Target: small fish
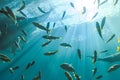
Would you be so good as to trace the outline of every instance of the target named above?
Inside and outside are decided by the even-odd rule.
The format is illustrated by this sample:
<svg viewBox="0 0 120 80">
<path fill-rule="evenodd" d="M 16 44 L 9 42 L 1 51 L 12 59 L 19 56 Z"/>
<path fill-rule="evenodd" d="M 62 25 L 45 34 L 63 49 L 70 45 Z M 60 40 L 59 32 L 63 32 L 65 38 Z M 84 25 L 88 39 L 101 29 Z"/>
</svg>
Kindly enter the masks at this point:
<svg viewBox="0 0 120 80">
<path fill-rule="evenodd" d="M 14 73 L 15 70 L 19 69 L 19 66 L 17 66 L 9 68 L 9 71 L 12 73 Z"/>
<path fill-rule="evenodd" d="M 35 64 L 35 61 L 31 61 L 33 62 L 29 62 L 26 67 L 25 70 L 27 70 Z"/>
<path fill-rule="evenodd" d="M 16 41 L 14 41 L 15 46 L 20 50 L 21 50 L 21 48 L 18 42 Z"/>
<path fill-rule="evenodd" d="M 95 49 L 93 58 L 92 63 L 94 64 L 97 60 L 97 53 Z"/>
<path fill-rule="evenodd" d="M 42 37 L 42 38 L 51 40 L 60 39 L 62 38 L 60 37 L 53 36 L 45 35 L 43 36 Z"/>
<path fill-rule="evenodd" d="M 117 70 L 119 67 L 120 69 L 120 65 L 119 64 L 115 64 L 113 65 L 109 68 L 107 72 L 111 72 Z"/>
<path fill-rule="evenodd" d="M 26 42 L 26 38 L 25 40 L 24 36 L 21 35 L 19 36 L 22 41 L 25 42 Z"/>
<path fill-rule="evenodd" d="M 32 22 L 34 26 L 36 26 L 38 28 L 47 32 L 51 31 L 50 30 L 43 26 L 38 23 L 34 22 Z"/>
<path fill-rule="evenodd" d="M 44 47 L 51 43 L 53 41 L 51 40 L 49 41 L 48 41 L 42 44 L 42 47 Z"/>
<path fill-rule="evenodd" d="M 46 28 L 49 30 L 50 26 L 50 22 L 48 22 Z M 47 31 L 47 33 L 48 35 L 49 31 Z"/>
<path fill-rule="evenodd" d="M 101 30 L 100 26 L 98 22 L 96 22 L 96 28 L 100 37 L 102 38 L 100 39 L 103 39 Z"/>
<path fill-rule="evenodd" d="M 106 0 L 101 3 L 98 5 L 100 6 L 106 3 L 108 0 Z"/>
<path fill-rule="evenodd" d="M 92 20 L 98 15 L 98 12 L 96 12 L 94 16 L 93 15 Z"/>
<path fill-rule="evenodd" d="M 70 44 L 66 43 L 61 43 L 60 46 L 67 47 L 65 48 L 72 47 Z"/>
<path fill-rule="evenodd" d="M 71 65 L 67 63 L 64 63 L 60 65 L 61 68 L 67 71 L 71 72 L 75 72 L 75 71 L 72 65 Z"/>
<path fill-rule="evenodd" d="M 47 13 L 44 11 L 43 11 L 39 6 L 38 9 L 38 10 L 43 13 Z"/>
<path fill-rule="evenodd" d="M 2 60 L 4 62 L 12 62 L 12 61 L 7 55 L 1 54 L 0 55 L 0 60 Z"/>
<path fill-rule="evenodd" d="M 66 73 L 64 73 L 67 79 L 69 80 L 73 80 L 73 79 L 70 73 L 66 71 L 64 72 Z"/>
<path fill-rule="evenodd" d="M 78 74 L 74 72 L 74 76 L 76 80 L 81 80 L 81 78 Z"/>
<path fill-rule="evenodd" d="M 66 11 L 64 11 L 62 15 L 62 19 L 65 17 L 66 13 Z"/>
<path fill-rule="evenodd" d="M 114 4 L 114 6 L 117 4 L 119 0 L 115 0 Z M 113 1 L 114 1 L 114 0 L 113 0 Z"/>
<path fill-rule="evenodd" d="M 104 76 L 100 75 L 95 78 L 97 80 L 102 78 Z"/>
<path fill-rule="evenodd" d="M 27 16 L 23 11 L 19 11 L 21 15 L 23 15 L 24 17 L 28 17 Z"/>
<path fill-rule="evenodd" d="M 27 35 L 27 34 L 25 30 L 22 30 L 22 32 L 26 37 Z"/>
<path fill-rule="evenodd" d="M 39 71 L 38 75 L 33 78 L 32 80 L 41 80 L 42 73 Z"/>
<path fill-rule="evenodd" d="M 117 51 L 120 51 L 120 46 L 118 46 L 117 49 Z"/>
<path fill-rule="evenodd" d="M 118 38 L 118 43 L 120 43 L 120 38 Z"/>
<path fill-rule="evenodd" d="M 57 49 L 56 51 L 48 52 L 44 53 L 44 55 L 49 56 L 56 54 L 58 51 Z"/>
<path fill-rule="evenodd" d="M 92 70 L 93 76 L 97 73 L 97 68 L 96 67 Z"/>
<path fill-rule="evenodd" d="M 107 43 L 112 40 L 115 36 L 115 34 L 113 34 L 108 40 L 106 43 Z"/>
<path fill-rule="evenodd" d="M 53 29 L 55 27 L 56 23 L 53 23 Z"/>
<path fill-rule="evenodd" d="M 105 53 L 109 51 L 107 50 L 102 50 L 104 51 L 100 51 L 100 53 Z"/>
<path fill-rule="evenodd" d="M 86 12 L 86 7 L 84 5 L 82 14 L 85 14 Z"/>
<path fill-rule="evenodd" d="M 64 26 L 66 33 L 67 31 L 67 26 L 66 25 Z"/>
<path fill-rule="evenodd" d="M 22 6 L 16 11 L 20 11 L 23 10 L 25 7 L 25 1 L 22 1 Z"/>
<path fill-rule="evenodd" d="M 98 7 L 99 9 L 100 1 L 100 0 L 98 0 Z"/>
<path fill-rule="evenodd" d="M 6 9 L 9 14 L 9 15 L 13 20 L 16 24 L 16 22 L 17 20 L 15 15 L 11 9 L 11 7 L 10 9 L 7 5 L 6 8 Z"/>
<path fill-rule="evenodd" d="M 71 7 L 75 8 L 74 4 L 72 3 L 74 2 L 70 2 Z"/>
<path fill-rule="evenodd" d="M 21 80 L 24 80 L 24 75 L 21 75 Z"/>
<path fill-rule="evenodd" d="M 104 26 L 106 21 L 106 17 L 105 16 L 102 20 L 101 25 L 101 30 L 102 30 Z"/>
<path fill-rule="evenodd" d="M 80 60 L 82 59 L 81 54 L 81 50 L 79 49 L 77 49 L 78 56 Z"/>
</svg>

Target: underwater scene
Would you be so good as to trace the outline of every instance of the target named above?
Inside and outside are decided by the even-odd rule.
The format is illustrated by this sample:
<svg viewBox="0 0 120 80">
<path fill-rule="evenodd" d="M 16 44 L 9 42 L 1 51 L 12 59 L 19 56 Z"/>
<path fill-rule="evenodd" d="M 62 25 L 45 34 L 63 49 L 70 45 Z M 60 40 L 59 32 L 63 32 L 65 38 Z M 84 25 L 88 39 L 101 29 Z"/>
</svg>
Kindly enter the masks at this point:
<svg viewBox="0 0 120 80">
<path fill-rule="evenodd" d="M 0 80 L 120 80 L 120 23 L 120 0 L 0 0 Z"/>
</svg>

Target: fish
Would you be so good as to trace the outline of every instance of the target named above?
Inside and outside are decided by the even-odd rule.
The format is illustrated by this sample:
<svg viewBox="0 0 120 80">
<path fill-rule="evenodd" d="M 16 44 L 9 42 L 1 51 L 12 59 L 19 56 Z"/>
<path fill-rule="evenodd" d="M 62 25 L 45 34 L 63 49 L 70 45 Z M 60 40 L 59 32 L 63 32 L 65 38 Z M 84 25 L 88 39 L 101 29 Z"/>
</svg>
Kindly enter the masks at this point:
<svg viewBox="0 0 120 80">
<path fill-rule="evenodd" d="M 70 44 L 66 43 L 61 43 L 60 46 L 67 47 L 65 48 L 72 47 Z"/>
<path fill-rule="evenodd" d="M 104 51 L 100 51 L 100 53 L 105 53 L 109 51 L 107 50 L 102 50 Z"/>
<path fill-rule="evenodd" d="M 97 73 L 97 68 L 96 67 L 92 70 L 93 76 Z"/>
<path fill-rule="evenodd" d="M 51 40 L 60 39 L 62 38 L 60 37 L 53 36 L 45 35 L 43 36 L 42 37 L 42 38 Z"/>
<path fill-rule="evenodd" d="M 62 19 L 65 17 L 66 13 L 66 11 L 64 11 L 62 15 L 62 16 L 61 20 Z"/>
<path fill-rule="evenodd" d="M 22 6 L 16 11 L 20 11 L 23 10 L 25 7 L 25 1 L 22 1 Z"/>
<path fill-rule="evenodd" d="M 103 40 L 103 38 L 100 26 L 98 22 L 96 22 L 96 28 L 98 33 L 102 40 Z"/>
<path fill-rule="evenodd" d="M 120 64 L 115 64 L 113 65 L 109 68 L 107 72 L 112 72 L 120 68 Z"/>
<path fill-rule="evenodd" d="M 98 5 L 99 6 L 100 6 L 106 3 L 108 0 L 104 0 L 103 2 Z"/>
<path fill-rule="evenodd" d="M 75 8 L 74 3 L 72 2 L 70 2 L 70 6 L 74 8 Z"/>
<path fill-rule="evenodd" d="M 95 78 L 97 80 L 102 78 L 103 76 L 104 75 L 100 75 Z"/>
<path fill-rule="evenodd" d="M 15 23 L 16 25 L 17 21 L 16 16 L 15 15 L 11 8 L 10 9 L 7 5 L 5 8 L 6 8 L 7 12 L 11 18 Z"/>
<path fill-rule="evenodd" d="M 77 49 L 78 56 L 80 60 L 82 59 L 81 54 L 81 50 L 79 49 Z"/>
<path fill-rule="evenodd" d="M 97 60 L 97 51 L 95 49 L 93 58 L 92 63 L 94 64 Z"/>
<path fill-rule="evenodd" d="M 49 33 L 50 23 L 51 22 L 48 22 L 46 28 L 48 29 L 47 34 Z"/>
<path fill-rule="evenodd" d="M 81 76 L 80 76 L 76 73 L 74 71 L 74 76 L 76 80 L 81 80 Z"/>
<path fill-rule="evenodd" d="M 66 33 L 67 31 L 67 26 L 66 25 L 64 26 Z"/>
<path fill-rule="evenodd" d="M 17 66 L 9 68 L 9 71 L 12 73 L 14 73 L 15 70 L 19 69 L 19 66 Z"/>
<path fill-rule="evenodd" d="M 41 80 L 42 73 L 39 71 L 38 75 L 33 78 L 32 80 Z"/>
<path fill-rule="evenodd" d="M 91 20 L 93 20 L 98 14 L 98 12 L 96 12 L 92 18 Z"/>
<path fill-rule="evenodd" d="M 64 72 L 66 73 L 64 73 L 67 79 L 69 80 L 73 80 L 73 79 L 70 73 L 66 71 Z"/>
<path fill-rule="evenodd" d="M 13 24 L 15 23 L 11 20 L 5 15 L 1 13 L 0 14 L 0 30 L 3 29 L 3 26 L 1 26 L 7 24 L 7 34 L 6 35 L 2 35 L 2 37 L 0 37 L 0 50 L 5 50 L 9 48 L 11 48 L 11 47 L 15 42 L 15 41 L 18 37 L 20 35 L 24 35 L 20 33 L 24 31 L 22 30 L 26 31 L 24 30 L 30 28 L 28 25 L 32 25 L 32 21 L 33 22 L 40 20 L 42 22 L 46 20 L 46 19 L 50 14 L 52 10 L 51 10 L 49 11 L 45 14 L 32 18 L 30 18 L 20 21 L 17 22 L 18 26 L 15 24 Z M 26 27 L 27 25 L 27 28 Z"/>
<path fill-rule="evenodd" d="M 44 47 L 48 45 L 53 41 L 51 40 L 49 41 L 48 41 L 42 44 L 42 47 Z"/>
<path fill-rule="evenodd" d="M 21 35 L 19 36 L 22 41 L 25 42 L 26 42 L 26 38 L 25 40 L 24 36 Z"/>
<path fill-rule="evenodd" d="M 117 51 L 120 51 L 120 46 L 118 46 L 117 49 Z"/>
<path fill-rule="evenodd" d="M 119 0 L 115 0 L 114 4 L 114 6 L 117 4 Z M 113 1 L 114 1 L 114 0 L 113 0 Z"/>
<path fill-rule="evenodd" d="M 24 75 L 21 75 L 21 80 L 24 80 Z"/>
<path fill-rule="evenodd" d="M 53 29 L 55 27 L 56 23 L 54 21 L 53 25 Z"/>
<path fill-rule="evenodd" d="M 120 43 L 120 38 L 118 38 L 118 43 Z"/>
<path fill-rule="evenodd" d="M 38 9 L 38 10 L 43 13 L 47 13 L 44 11 L 43 11 L 39 6 Z"/>
<path fill-rule="evenodd" d="M 60 51 L 58 50 L 50 52 L 43 53 L 45 54 L 43 55 L 50 56 L 55 54 Z"/>
<path fill-rule="evenodd" d="M 40 24 L 36 22 L 32 22 L 33 25 L 38 28 L 47 32 L 51 31 L 50 30 Z"/>
<path fill-rule="evenodd" d="M 14 41 L 15 46 L 20 50 L 21 50 L 20 44 L 16 41 Z"/>
<path fill-rule="evenodd" d="M 105 16 L 102 20 L 101 25 L 101 30 L 102 30 L 104 26 L 106 21 L 106 17 Z"/>
<path fill-rule="evenodd" d="M 22 16 L 27 17 L 27 16 L 23 11 L 19 11 Z"/>
<path fill-rule="evenodd" d="M 2 60 L 4 62 L 12 62 L 12 59 L 11 59 L 6 55 L 0 53 L 0 60 Z"/>
<path fill-rule="evenodd" d="M 100 1 L 101 0 L 96 0 L 98 1 L 98 7 L 99 9 Z"/>
<path fill-rule="evenodd" d="M 29 62 L 25 68 L 25 70 L 27 70 L 35 64 L 35 61 L 31 61 L 33 62 Z"/>
<path fill-rule="evenodd" d="M 115 36 L 115 34 L 113 34 L 108 40 L 106 43 L 110 42 Z"/>
<path fill-rule="evenodd" d="M 67 63 L 64 63 L 59 66 L 64 70 L 71 72 L 75 72 L 75 70 L 72 65 Z"/>
<path fill-rule="evenodd" d="M 22 30 L 22 33 L 26 36 L 27 36 L 27 32 L 24 30 Z"/>
<path fill-rule="evenodd" d="M 82 14 L 85 14 L 86 12 L 86 7 L 84 5 Z"/>
</svg>

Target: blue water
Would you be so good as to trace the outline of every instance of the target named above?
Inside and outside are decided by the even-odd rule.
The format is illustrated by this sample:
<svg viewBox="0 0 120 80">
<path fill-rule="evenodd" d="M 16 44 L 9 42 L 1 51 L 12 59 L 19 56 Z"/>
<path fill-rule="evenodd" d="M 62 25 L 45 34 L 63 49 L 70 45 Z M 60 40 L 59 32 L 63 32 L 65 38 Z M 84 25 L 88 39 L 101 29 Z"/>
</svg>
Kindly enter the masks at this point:
<svg viewBox="0 0 120 80">
<path fill-rule="evenodd" d="M 0 61 L 0 80 L 21 80 L 21 75 L 24 75 L 24 80 L 31 80 L 37 75 L 40 70 L 42 74 L 41 80 L 67 80 L 67 79 L 64 73 L 65 71 L 59 66 L 64 63 L 68 63 L 72 65 L 79 76 L 81 76 L 81 80 L 94 80 L 96 76 L 103 75 L 103 77 L 99 80 L 120 80 L 119 72 L 120 74 L 120 69 L 115 70 L 115 71 L 108 73 L 107 71 L 109 67 L 115 64 L 120 64 L 120 61 L 111 63 L 102 61 L 98 61 L 94 64 L 92 64 L 92 59 L 86 56 L 93 56 L 94 54 L 94 50 L 95 50 L 99 53 L 99 52 L 104 50 L 108 50 L 109 51 L 105 53 L 98 54 L 98 58 L 103 58 L 112 54 L 116 54 L 117 52 L 117 46 L 120 46 L 120 43 L 118 43 L 118 38 L 120 38 L 120 29 L 119 24 L 120 26 L 120 9 L 120 1 L 118 0 L 118 3 L 114 6 L 113 0 L 110 0 L 105 3 L 98 8 L 97 4 L 97 0 L 96 0 L 96 4 L 93 4 L 94 0 L 84 0 L 86 1 L 78 0 L 59 0 L 61 1 L 55 0 L 24 0 L 26 4 L 26 5 L 25 9 L 21 10 L 27 15 L 27 18 L 34 18 L 40 16 L 42 16 L 41 17 L 35 20 L 37 22 L 45 26 L 49 21 L 50 23 L 50 28 L 51 30 L 50 35 L 55 36 L 61 37 L 61 39 L 53 40 L 49 45 L 45 47 L 41 47 L 42 44 L 48 40 L 43 39 L 42 36 L 47 34 L 46 33 L 46 32 L 36 27 L 31 23 L 35 21 L 31 21 L 30 23 L 25 24 L 24 21 L 21 25 L 25 26 L 24 27 L 23 29 L 27 32 L 28 35 L 24 38 L 28 41 L 26 43 L 22 42 L 20 45 L 22 49 L 21 50 L 17 49 L 16 48 L 15 54 L 11 54 L 10 50 L 11 46 L 9 45 L 6 49 L 2 50 L 0 50 L 0 53 L 4 54 L 10 57 L 13 61 L 4 63 L 5 62 Z M 16 11 L 20 6 L 23 2 L 20 0 L 0 0 L 0 8 L 4 8 L 5 6 L 9 6 L 13 11 L 16 15 L 21 16 L 21 14 Z M 102 40 L 97 31 L 96 26 L 96 21 L 101 22 L 104 16 L 106 16 L 106 22 L 104 27 L 102 33 L 104 40 Z M 6 38 L 0 37 L 0 44 L 4 43 L 2 42 L 8 43 L 6 42 L 10 40 L 14 37 L 12 35 L 8 35 Z M 54 55 L 50 56 L 45 56 L 44 53 L 47 52 L 51 51 L 55 51 L 56 50 L 60 51 Z M 51 10 L 50 14 L 45 17 L 44 18 L 45 13 L 40 12 L 37 8 L 38 6 L 43 8 L 43 10 L 47 12 Z M 32 61 L 36 61 L 34 62 L 36 63 L 27 70 L 24 70 L 27 64 Z M 15 66 L 19 66 L 20 68 L 14 71 L 14 73 L 10 73 L 9 68 L 13 67 Z M 73 47 L 71 48 L 66 48 L 62 46 L 59 45 L 62 43 L 68 43 Z M 80 49 L 81 51 L 82 56 L 82 60 L 80 60 L 77 54 L 77 49 Z M 98 70 L 95 76 L 92 75 L 92 69 L 96 66 Z M 82 6 L 86 6 L 87 10 L 85 14 L 81 14 Z M 115 34 L 115 37 L 108 43 L 104 43 L 114 34 Z M 66 10 L 66 14 L 63 20 L 61 18 L 64 10 L 65 12 Z M 69 3 L 73 2 L 75 6 L 75 8 L 71 7 Z M 94 15 L 98 11 L 98 15 L 93 19 L 91 19 Z M 67 25 L 67 33 L 65 30 L 63 25 Z M 8 29 L 14 29 L 14 27 L 9 27 L 8 25 Z M 53 28 L 53 23 L 56 23 L 55 28 Z M 1 21 L 4 21 L 1 15 L 0 14 Z M 0 23 L 1 30 L 3 23 Z M 15 31 L 13 31 L 15 35 L 17 35 Z M 76 80 L 73 75 L 73 80 Z M 105 0 L 100 0 L 101 2 Z M 12 24 L 14 23 L 9 23 Z M 6 40 L 1 40 L 4 39 Z"/>
</svg>

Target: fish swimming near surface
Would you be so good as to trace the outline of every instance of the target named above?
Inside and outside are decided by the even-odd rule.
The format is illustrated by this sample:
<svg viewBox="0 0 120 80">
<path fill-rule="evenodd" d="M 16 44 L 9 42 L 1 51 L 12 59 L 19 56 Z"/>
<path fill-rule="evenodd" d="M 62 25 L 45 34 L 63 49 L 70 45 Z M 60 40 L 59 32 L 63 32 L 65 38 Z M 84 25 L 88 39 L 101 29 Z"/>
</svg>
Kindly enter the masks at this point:
<svg viewBox="0 0 120 80">
<path fill-rule="evenodd" d="M 22 1 L 22 6 L 16 11 L 20 11 L 23 10 L 25 7 L 25 1 Z"/>
<path fill-rule="evenodd" d="M 51 36 L 47 35 L 43 35 L 45 36 L 42 36 L 42 38 L 50 40 L 61 39 L 61 37 Z"/>
<path fill-rule="evenodd" d="M 25 70 L 27 70 L 35 64 L 35 61 L 31 61 L 33 62 L 29 62 L 25 68 Z"/>
<path fill-rule="evenodd" d="M 114 7 L 118 2 L 119 0 L 113 0 L 114 4 Z"/>
<path fill-rule="evenodd" d="M 37 77 L 36 75 L 32 80 L 41 80 L 42 74 L 39 70 Z"/>
<path fill-rule="evenodd" d="M 77 49 L 78 56 L 80 60 L 82 59 L 81 54 L 81 50 L 79 49 Z"/>
<path fill-rule="evenodd" d="M 85 14 L 86 12 L 86 7 L 84 5 L 82 14 Z"/>
<path fill-rule="evenodd" d="M 47 13 L 43 10 L 42 9 L 42 8 L 38 7 L 38 10 L 43 13 Z"/>
<path fill-rule="evenodd" d="M 106 43 L 110 42 L 115 36 L 115 34 L 113 34 L 108 40 Z"/>
<path fill-rule="evenodd" d="M 12 73 L 14 73 L 15 70 L 19 69 L 19 66 L 17 66 L 9 68 L 9 71 Z"/>
<path fill-rule="evenodd" d="M 14 22 L 5 15 L 2 13 L 0 13 L 0 30 L 2 30 L 4 26 L 2 26 L 6 24 L 7 26 L 7 34 L 5 34 L 1 36 L 0 37 L 0 44 L 1 42 L 0 46 L 0 50 L 5 50 L 11 47 L 12 43 L 13 45 L 15 41 L 21 33 L 25 33 L 23 34 L 28 35 L 23 31 L 26 27 L 26 26 L 30 24 L 31 22 L 31 26 L 33 21 L 37 21 L 40 20 L 41 22 L 45 21 L 47 17 L 48 17 L 51 12 L 51 10 L 45 14 L 42 15 L 37 17 L 25 19 L 21 21 L 19 21 L 17 22 L 18 26 L 15 24 L 14 23 Z"/>
<path fill-rule="evenodd" d="M 48 45 L 53 41 L 51 40 L 49 41 L 48 41 L 42 44 L 42 47 L 44 47 Z"/>
<path fill-rule="evenodd" d="M 92 63 L 94 64 L 97 60 L 97 51 L 95 49 L 93 58 Z"/>
<path fill-rule="evenodd" d="M 0 55 L 0 60 L 2 60 L 4 62 L 12 62 L 12 58 L 11 60 L 7 55 L 1 54 Z"/>
<path fill-rule="evenodd" d="M 73 72 L 74 75 L 72 76 L 74 76 L 76 80 L 81 80 L 81 75 L 80 77 L 77 73 Z"/>
<path fill-rule="evenodd" d="M 22 16 L 27 17 L 27 16 L 23 11 L 19 11 Z"/>
<path fill-rule="evenodd" d="M 102 40 L 103 40 L 103 38 L 101 28 L 99 23 L 97 21 L 96 24 L 96 28 L 98 33 Z"/>
<path fill-rule="evenodd" d="M 101 79 L 103 76 L 104 75 L 100 75 L 96 77 L 95 80 Z"/>
<path fill-rule="evenodd" d="M 120 64 L 115 64 L 109 68 L 107 72 L 111 72 L 116 70 L 120 68 Z"/>
<path fill-rule="evenodd" d="M 61 68 L 67 71 L 71 72 L 75 72 L 75 70 L 72 65 L 67 63 L 64 63 L 60 65 Z"/>
<path fill-rule="evenodd" d="M 97 73 L 97 68 L 96 67 L 92 70 L 93 76 Z"/>
<path fill-rule="evenodd" d="M 57 50 L 55 51 L 43 53 L 45 54 L 43 55 L 50 56 L 55 54 L 60 51 Z"/>
<path fill-rule="evenodd" d="M 60 46 L 67 47 L 65 48 L 72 47 L 70 44 L 66 43 L 61 43 Z"/>
<path fill-rule="evenodd" d="M 107 3 L 108 0 L 105 0 L 98 5 L 99 6 L 100 6 L 106 3 Z"/>
<path fill-rule="evenodd" d="M 21 75 L 21 80 L 24 80 L 24 75 Z"/>
<path fill-rule="evenodd" d="M 66 33 L 67 31 L 67 25 L 64 26 Z"/>
<path fill-rule="evenodd" d="M 75 8 L 74 3 L 72 2 L 70 2 L 71 7 Z"/>
<path fill-rule="evenodd" d="M 96 16 L 97 18 L 98 13 L 97 11 L 91 19 L 92 21 Z"/>
<path fill-rule="evenodd" d="M 56 24 L 54 21 L 53 25 L 53 29 L 56 25 Z"/>
<path fill-rule="evenodd" d="M 106 17 L 105 16 L 102 20 L 101 25 L 101 30 L 102 30 L 104 26 L 106 21 Z"/>
<path fill-rule="evenodd" d="M 100 51 L 100 53 L 105 53 L 109 51 L 107 50 L 102 50 L 104 51 Z"/>
<path fill-rule="evenodd" d="M 70 73 L 66 71 L 64 72 L 66 73 L 64 73 L 67 79 L 69 80 L 73 80 L 73 79 Z"/>
<path fill-rule="evenodd" d="M 62 19 L 65 17 L 66 13 L 66 11 L 64 11 L 62 15 Z"/>
</svg>

